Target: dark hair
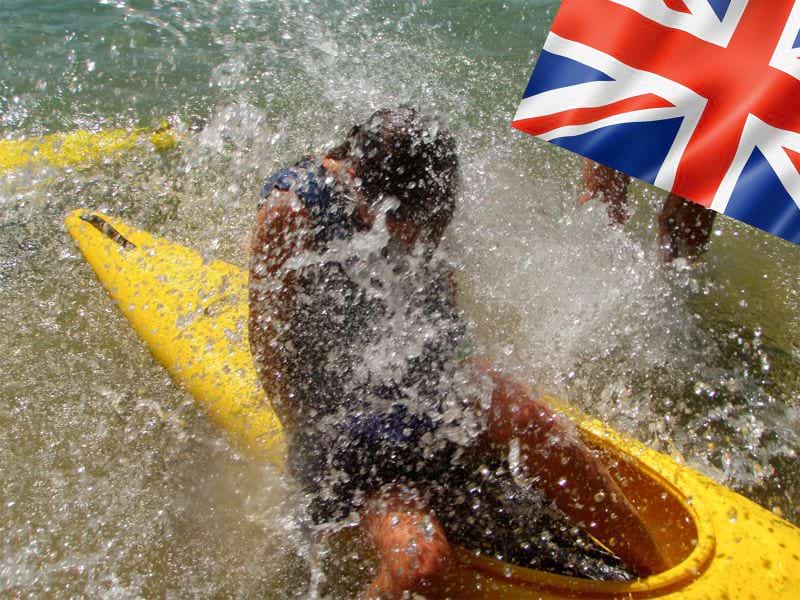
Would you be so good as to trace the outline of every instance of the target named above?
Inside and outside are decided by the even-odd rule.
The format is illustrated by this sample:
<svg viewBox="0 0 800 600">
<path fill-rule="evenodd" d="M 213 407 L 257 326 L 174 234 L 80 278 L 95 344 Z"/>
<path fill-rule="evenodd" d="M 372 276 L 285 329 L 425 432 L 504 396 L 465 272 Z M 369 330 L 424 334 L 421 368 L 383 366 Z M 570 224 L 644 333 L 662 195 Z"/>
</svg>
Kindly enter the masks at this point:
<svg viewBox="0 0 800 600">
<path fill-rule="evenodd" d="M 361 191 L 371 203 L 387 195 L 395 197 L 399 202 L 399 207 L 393 211 L 396 218 L 413 221 L 422 227 L 422 239 L 437 242 L 453 215 L 458 181 L 458 163 L 455 140 L 442 121 L 434 116 L 422 115 L 412 107 L 401 106 L 395 109 L 381 109 L 372 114 L 364 123 L 353 128 L 349 133 L 345 145 L 336 151 L 346 152 L 353 161 L 356 176 L 360 181 Z"/>
</svg>

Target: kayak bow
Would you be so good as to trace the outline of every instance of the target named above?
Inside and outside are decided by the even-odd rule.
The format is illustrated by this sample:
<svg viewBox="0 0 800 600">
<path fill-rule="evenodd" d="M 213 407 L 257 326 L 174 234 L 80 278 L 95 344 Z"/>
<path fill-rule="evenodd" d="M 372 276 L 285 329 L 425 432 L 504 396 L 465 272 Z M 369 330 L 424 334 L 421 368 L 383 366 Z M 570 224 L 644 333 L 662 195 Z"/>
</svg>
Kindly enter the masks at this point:
<svg viewBox="0 0 800 600">
<path fill-rule="evenodd" d="M 426 597 L 514 599 L 529 598 L 663 598 L 682 599 L 799 597 L 800 591 L 800 530 L 740 495 L 553 398 L 546 398 L 555 408 L 571 416 L 588 442 L 603 452 L 614 475 L 642 515 L 672 566 L 665 572 L 633 582 L 600 582 L 534 571 L 457 548 L 455 565 L 426 589 Z M 207 262 L 195 251 L 141 231 L 100 213 L 78 210 L 67 216 L 66 226 L 98 278 L 155 357 L 196 400 L 237 445 L 252 456 L 283 465 L 284 442 L 280 424 L 258 382 L 247 343 L 247 273 L 240 268 L 220 261 Z"/>
</svg>

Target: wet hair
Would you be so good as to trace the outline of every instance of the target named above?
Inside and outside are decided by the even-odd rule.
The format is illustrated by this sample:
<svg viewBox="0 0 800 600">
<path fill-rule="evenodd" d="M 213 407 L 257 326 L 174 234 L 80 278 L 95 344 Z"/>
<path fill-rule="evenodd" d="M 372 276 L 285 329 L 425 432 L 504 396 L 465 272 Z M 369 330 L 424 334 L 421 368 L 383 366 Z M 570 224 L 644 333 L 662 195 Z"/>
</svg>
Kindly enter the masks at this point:
<svg viewBox="0 0 800 600">
<path fill-rule="evenodd" d="M 381 109 L 372 114 L 363 124 L 353 127 L 349 133 L 345 144 L 336 151 L 350 157 L 354 162 L 354 168 L 362 192 L 370 202 L 376 203 L 386 196 L 393 196 L 400 203 L 391 216 L 401 220 L 411 220 L 422 228 L 421 239 L 434 242 L 438 241 L 453 216 L 458 180 L 458 163 L 455 140 L 440 118 L 422 114 L 407 105 L 393 109 Z"/>
</svg>

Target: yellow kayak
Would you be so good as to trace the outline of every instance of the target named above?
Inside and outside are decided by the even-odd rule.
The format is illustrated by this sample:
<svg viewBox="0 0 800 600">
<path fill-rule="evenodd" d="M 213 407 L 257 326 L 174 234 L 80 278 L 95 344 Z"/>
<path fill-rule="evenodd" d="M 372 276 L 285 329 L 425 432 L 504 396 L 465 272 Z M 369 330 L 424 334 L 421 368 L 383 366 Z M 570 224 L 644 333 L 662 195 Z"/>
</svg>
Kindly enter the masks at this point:
<svg viewBox="0 0 800 600">
<path fill-rule="evenodd" d="M 675 599 L 800 598 L 800 530 L 752 502 L 688 468 L 552 398 L 546 398 L 554 407 L 567 413 L 580 426 L 587 440 L 613 459 L 614 474 L 633 499 L 668 558 L 672 568 L 662 573 L 632 582 L 599 582 L 530 570 L 458 549 L 456 564 L 426 590 L 426 597 L 513 599 L 530 598 L 670 598 Z M 67 216 L 66 226 L 100 281 L 159 362 L 183 385 L 235 445 L 252 455 L 282 466 L 285 452 L 281 426 L 257 380 L 247 344 L 247 272 L 233 265 L 219 261 L 205 262 L 198 252 L 138 230 L 100 213 L 78 210 Z"/>
<path fill-rule="evenodd" d="M 57 133 L 35 138 L 8 140 L 0 140 L 0 174 L 24 167 L 38 165 L 60 168 L 89 166 L 102 160 L 114 157 L 142 146 L 160 150 L 171 148 L 177 144 L 177 137 L 166 124 L 158 129 L 140 128 L 124 129 L 120 128 L 97 131 L 78 130 L 66 133 Z"/>
</svg>

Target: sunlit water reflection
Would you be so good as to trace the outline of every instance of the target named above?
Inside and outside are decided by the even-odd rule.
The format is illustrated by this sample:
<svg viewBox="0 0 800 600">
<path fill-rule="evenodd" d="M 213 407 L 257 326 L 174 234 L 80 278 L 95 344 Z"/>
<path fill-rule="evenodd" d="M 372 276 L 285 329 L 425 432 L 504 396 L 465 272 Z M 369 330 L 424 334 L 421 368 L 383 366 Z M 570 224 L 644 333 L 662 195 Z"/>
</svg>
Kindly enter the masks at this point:
<svg viewBox="0 0 800 600">
<path fill-rule="evenodd" d="M 310 584 L 330 557 L 316 556 L 294 520 L 295 493 L 290 483 L 231 449 L 144 349 L 95 280 L 62 228 L 62 216 L 77 205 L 100 209 L 219 258 L 244 265 L 256 194 L 265 175 L 302 155 L 323 150 L 375 107 L 407 102 L 446 114 L 460 144 L 464 177 L 460 208 L 446 243 L 458 261 L 462 304 L 493 361 L 505 365 L 542 391 L 554 392 L 797 522 L 799 408 L 800 404 L 800 253 L 796 247 L 723 220 L 702 266 L 670 271 L 658 267 L 654 244 L 654 215 L 661 198 L 642 186 L 634 190 L 634 221 L 621 232 L 607 227 L 601 208 L 575 206 L 578 160 L 510 131 L 508 124 L 553 11 L 515 3 L 286 2 L 6 2 L 0 6 L 0 122 L 5 137 L 170 121 L 183 138 L 179 148 L 159 154 L 145 147 L 107 164 L 69 171 L 34 169 L 4 175 L 0 187 L 0 429 L 3 540 L 0 591 L 38 595 L 240 595 L 270 597 L 353 594 L 370 570 L 358 541 L 339 554 L 349 560 L 322 571 L 340 575 Z"/>
</svg>

